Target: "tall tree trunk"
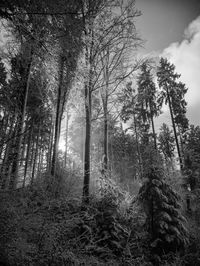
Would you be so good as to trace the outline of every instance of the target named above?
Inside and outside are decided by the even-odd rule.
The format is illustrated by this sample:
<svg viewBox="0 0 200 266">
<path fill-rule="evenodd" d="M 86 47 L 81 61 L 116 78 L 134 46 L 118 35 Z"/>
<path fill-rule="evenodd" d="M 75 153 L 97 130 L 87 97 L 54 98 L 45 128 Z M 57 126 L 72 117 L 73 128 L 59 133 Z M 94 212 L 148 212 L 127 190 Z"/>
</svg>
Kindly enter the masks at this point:
<svg viewBox="0 0 200 266">
<path fill-rule="evenodd" d="M 22 139 L 24 131 L 24 125 L 26 109 L 28 96 L 30 83 L 32 58 L 33 54 L 32 49 L 31 48 L 30 55 L 30 59 L 29 63 L 27 67 L 27 72 L 26 83 L 23 95 L 24 96 L 23 98 L 22 113 L 21 113 L 19 118 L 19 122 L 16 141 L 16 150 L 14 154 L 13 163 L 12 167 L 10 183 L 9 185 L 11 189 L 16 188 L 17 183 L 19 166 L 19 161 L 21 152 L 21 147 Z"/>
<path fill-rule="evenodd" d="M 84 175 L 83 194 L 83 202 L 87 204 L 88 202 L 89 204 L 89 193 L 90 175 L 90 151 L 91 133 L 91 90 L 88 85 L 85 84 L 85 103 L 86 121 L 86 127 L 85 144 L 85 148 L 84 167 Z"/>
<path fill-rule="evenodd" d="M 48 171 L 51 169 L 52 157 L 53 144 L 54 134 L 54 127 L 53 116 L 52 118 L 52 125 L 50 130 L 49 141 L 48 151 L 47 160 L 47 167 Z"/>
<path fill-rule="evenodd" d="M 24 160 L 26 149 L 27 135 L 28 134 L 24 134 L 22 140 L 22 144 L 21 153 L 20 158 L 21 156 L 20 160 L 21 159 L 19 163 L 19 166 L 23 166 L 24 162 Z"/>
<path fill-rule="evenodd" d="M 32 138 L 33 132 L 33 121 L 32 121 L 30 130 L 29 135 L 27 146 L 26 159 L 25 163 L 24 176 L 23 183 L 23 187 L 25 187 L 25 183 L 26 179 L 27 171 L 29 163 L 30 151 Z"/>
<path fill-rule="evenodd" d="M 36 141 L 36 145 L 35 150 L 33 162 L 33 167 L 32 171 L 31 184 L 32 185 L 34 181 L 35 174 L 37 162 L 38 152 L 39 147 L 39 143 L 41 128 L 41 123 L 39 123 L 39 127 Z"/>
<path fill-rule="evenodd" d="M 65 149 L 64 164 L 65 168 L 67 165 L 67 155 L 68 141 L 68 128 L 69 118 L 69 114 L 67 110 L 66 120 L 66 124 L 65 135 Z"/>
<path fill-rule="evenodd" d="M 151 117 L 152 131 L 153 135 L 154 143 L 155 150 L 157 150 L 157 143 L 155 129 L 154 120 L 152 114 Z"/>
<path fill-rule="evenodd" d="M 107 110 L 107 106 L 105 106 L 104 111 L 104 164 L 103 168 L 105 169 L 103 169 L 106 173 L 108 169 L 108 123 Z"/>
<path fill-rule="evenodd" d="M 108 46 L 106 54 L 106 63 L 104 76 L 106 84 L 105 85 L 105 90 L 102 96 L 103 105 L 104 115 L 104 154 L 103 171 L 107 172 L 108 168 L 108 96 L 109 78 L 109 46 Z"/>
<path fill-rule="evenodd" d="M 135 133 L 136 139 L 136 145 L 138 157 L 139 167 L 140 175 L 142 178 L 143 174 L 143 167 L 141 153 L 139 144 L 139 140 L 137 128 L 136 121 L 135 112 L 133 115 L 133 120 Z"/>
<path fill-rule="evenodd" d="M 9 181 L 8 178 L 9 180 L 9 168 L 10 166 L 9 159 L 11 159 L 12 155 L 12 141 L 14 140 L 10 140 L 7 144 L 6 146 L 6 150 L 5 151 L 2 165 L 1 170 L 1 176 L 2 174 L 1 183 L 1 189 L 6 189 L 7 187 L 7 185 Z"/>
<path fill-rule="evenodd" d="M 86 45 L 85 58 L 86 64 L 86 68 L 89 70 L 87 74 L 88 74 L 88 79 L 85 83 L 84 91 L 85 93 L 85 107 L 86 121 L 85 146 L 84 167 L 84 172 L 83 191 L 83 203 L 88 204 L 89 202 L 89 197 L 90 175 L 90 154 L 91 132 L 91 121 L 92 99 L 92 90 L 93 74 L 94 70 L 93 68 L 94 60 L 93 56 L 94 38 L 93 23 L 93 19 L 91 16 L 89 19 L 88 26 L 88 30 L 86 27 L 85 15 L 84 10 L 84 5 L 83 8 L 83 25 L 85 26 L 84 30 L 85 34 L 85 39 L 87 43 L 87 40 L 88 36 L 91 41 L 87 47 Z M 92 2 L 93 1 L 89 1 L 89 9 L 90 11 L 90 6 Z"/>
<path fill-rule="evenodd" d="M 61 109 L 60 111 L 61 105 L 61 96 L 63 79 L 64 69 L 64 60 L 65 60 L 63 56 L 61 56 L 60 59 L 59 79 L 58 93 L 57 98 L 56 118 L 55 123 L 55 131 L 53 149 L 53 154 L 52 159 L 51 172 L 52 176 L 55 176 L 56 169 L 57 165 L 57 161 L 58 149 L 60 130 L 61 116 Z"/>
<path fill-rule="evenodd" d="M 179 145 L 178 140 L 176 129 L 176 127 L 173 114 L 171 99 L 169 93 L 168 86 L 167 88 L 167 95 L 169 107 L 171 118 L 173 128 L 176 144 L 177 150 L 179 158 L 180 165 L 180 169 L 182 169 L 183 165 L 182 164 L 182 159 Z"/>
</svg>

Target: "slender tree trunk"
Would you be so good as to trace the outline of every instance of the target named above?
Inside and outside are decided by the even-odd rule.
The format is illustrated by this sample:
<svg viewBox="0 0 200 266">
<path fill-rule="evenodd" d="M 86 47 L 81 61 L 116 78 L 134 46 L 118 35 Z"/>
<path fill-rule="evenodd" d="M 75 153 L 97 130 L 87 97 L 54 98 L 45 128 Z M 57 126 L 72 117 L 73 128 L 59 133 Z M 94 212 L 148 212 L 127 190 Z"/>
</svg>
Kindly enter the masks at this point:
<svg viewBox="0 0 200 266">
<path fill-rule="evenodd" d="M 84 172 L 83 191 L 83 203 L 88 204 L 89 202 L 89 197 L 90 175 L 90 154 L 91 132 L 91 121 L 92 99 L 92 92 L 93 70 L 94 72 L 93 66 L 94 60 L 93 55 L 94 39 L 94 35 L 92 18 L 90 16 L 89 26 L 87 32 L 84 10 L 84 6 L 83 9 L 83 23 L 85 27 L 84 32 L 85 30 L 85 39 L 89 37 L 91 41 L 91 43 L 86 48 L 85 55 L 86 67 L 89 71 L 88 72 L 88 79 L 85 83 L 84 91 L 85 93 L 85 106 L 86 122 L 85 145 L 84 168 Z M 89 9 L 90 11 L 90 7 L 91 1 L 89 1 Z"/>
<path fill-rule="evenodd" d="M 139 145 L 138 130 L 137 132 L 136 118 L 134 113 L 133 116 L 133 120 L 135 133 L 136 139 L 136 143 L 138 158 L 139 165 L 140 175 L 143 176 L 143 169 L 142 160 L 141 153 Z"/>
<path fill-rule="evenodd" d="M 107 172 L 108 168 L 108 122 L 107 107 L 107 101 L 105 101 L 104 106 L 104 153 L 103 168 L 103 173 L 105 170 L 105 174 Z"/>
<path fill-rule="evenodd" d="M 37 167 L 39 175 L 40 177 L 41 172 L 43 157 L 43 150 L 44 152 L 43 147 L 40 147 L 39 151 L 38 162 L 38 167 Z M 43 142 L 41 138 L 41 144 L 42 146 L 42 142 Z"/>
<path fill-rule="evenodd" d="M 52 119 L 52 125 L 49 138 L 49 145 L 48 149 L 47 164 L 47 169 L 49 170 L 51 169 L 52 155 L 53 146 L 54 132 L 54 128 L 53 117 Z"/>
<path fill-rule="evenodd" d="M 24 162 L 24 161 L 26 150 L 27 135 L 25 133 L 22 140 L 22 144 L 21 155 L 20 157 L 22 157 L 18 159 L 20 160 L 19 166 L 23 166 Z"/>
<path fill-rule="evenodd" d="M 68 128 L 69 118 L 69 114 L 67 111 L 66 122 L 65 137 L 65 149 L 64 164 L 65 168 L 67 165 L 67 155 L 68 141 Z"/>
<path fill-rule="evenodd" d="M 83 194 L 83 201 L 86 203 L 90 202 L 89 201 L 89 193 L 90 175 L 90 151 L 91 133 L 91 91 L 89 87 L 85 84 L 85 103 L 86 121 L 86 127 L 85 144 L 85 148 L 84 167 L 84 175 Z"/>
<path fill-rule="evenodd" d="M 34 156 L 35 152 L 34 154 L 35 140 L 33 135 L 32 140 L 31 149 L 30 154 L 31 152 L 30 161 L 30 166 L 32 169 L 34 158 Z M 34 127 L 33 130 L 34 132 Z"/>
<path fill-rule="evenodd" d="M 38 155 L 39 143 L 41 129 L 41 125 L 39 122 L 39 128 L 36 141 L 35 153 L 34 154 L 33 165 L 32 174 L 31 181 L 31 185 L 33 184 L 35 175 L 37 160 Z"/>
<path fill-rule="evenodd" d="M 19 120 L 18 135 L 16 139 L 16 151 L 14 155 L 12 169 L 11 173 L 11 177 L 10 184 L 9 185 L 11 189 L 16 188 L 18 176 L 19 167 L 19 163 L 21 147 L 22 140 L 24 129 L 24 125 L 26 109 L 28 96 L 30 83 L 31 71 L 32 58 L 33 54 L 31 49 L 30 55 L 30 59 L 29 63 L 27 67 L 27 79 L 25 87 L 24 94 L 23 92 L 24 99 L 22 107 L 22 114 L 20 114 Z"/>
<path fill-rule="evenodd" d="M 2 179 L 1 180 L 1 189 L 5 189 L 7 188 L 6 184 L 8 184 L 9 180 L 8 181 L 9 177 L 8 173 L 9 171 L 9 165 L 10 167 L 9 161 L 9 157 L 11 160 L 12 153 L 11 155 L 12 151 L 12 140 L 11 140 L 7 143 L 6 148 L 6 150 L 5 151 L 2 165 L 1 170 Z"/>
<path fill-rule="evenodd" d="M 156 151 L 157 149 L 157 143 L 155 129 L 154 120 L 152 115 L 151 116 L 152 131 L 153 133 L 154 145 Z"/>
<path fill-rule="evenodd" d="M 2 131 L 2 133 L 3 137 L 1 138 L 0 151 L 0 157 L 2 160 L 2 155 L 5 145 L 5 138 L 7 137 L 7 133 L 9 137 L 9 131 L 10 131 L 8 126 L 9 120 L 9 115 L 5 113 L 4 116 L 3 120 L 0 125 L 1 129 L 0 127 L 0 136 Z"/>
<path fill-rule="evenodd" d="M 61 121 L 60 116 L 61 116 L 60 112 L 62 111 L 60 110 L 61 104 L 61 95 L 63 79 L 64 69 L 64 57 L 62 56 L 60 57 L 59 82 L 57 100 L 56 118 L 55 125 L 55 133 L 54 138 L 53 153 L 52 160 L 51 173 L 54 177 L 55 175 L 57 163 L 58 148 L 59 140 L 60 123 Z"/>
<path fill-rule="evenodd" d="M 109 45 L 106 52 L 106 56 L 105 69 L 104 78 L 106 83 L 105 86 L 105 90 L 102 96 L 103 105 L 104 115 L 104 160 L 103 171 L 107 172 L 108 168 L 108 98 L 109 80 Z"/>
<path fill-rule="evenodd" d="M 171 117 L 172 124 L 175 138 L 177 150 L 179 158 L 180 165 L 180 169 L 182 169 L 182 159 L 179 145 L 178 140 L 176 129 L 176 127 L 174 119 L 172 107 L 171 100 L 169 93 L 168 86 L 167 88 L 167 95 L 169 106 L 170 113 Z"/>
<path fill-rule="evenodd" d="M 25 163 L 24 176 L 23 183 L 23 187 L 25 187 L 25 184 L 27 172 L 29 162 L 30 152 L 32 138 L 33 132 L 33 121 L 31 124 L 31 127 L 28 140 L 27 148 L 26 159 Z"/>
</svg>

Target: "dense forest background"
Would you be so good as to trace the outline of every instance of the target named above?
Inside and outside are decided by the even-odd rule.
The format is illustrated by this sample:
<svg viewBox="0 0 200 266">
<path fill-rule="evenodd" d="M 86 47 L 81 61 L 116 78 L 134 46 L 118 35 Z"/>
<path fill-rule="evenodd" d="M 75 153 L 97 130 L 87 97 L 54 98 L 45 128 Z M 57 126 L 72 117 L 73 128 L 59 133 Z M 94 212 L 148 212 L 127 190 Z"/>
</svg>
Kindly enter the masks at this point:
<svg viewBox="0 0 200 266">
<path fill-rule="evenodd" d="M 136 8 L 134 0 L 39 0 L 1 0 L 0 9 L 2 40 L 0 50 L 0 245 L 0 265 L 157 265 L 200 265 L 200 125 L 191 125 L 187 117 L 187 103 L 184 99 L 188 89 L 180 80 L 180 74 L 176 72 L 175 66 L 165 58 L 156 59 L 139 56 L 138 49 L 144 44 L 134 23 L 141 14 Z M 164 109 L 168 109 L 170 116 L 170 124 L 162 123 L 158 129 L 155 122 Z"/>
</svg>

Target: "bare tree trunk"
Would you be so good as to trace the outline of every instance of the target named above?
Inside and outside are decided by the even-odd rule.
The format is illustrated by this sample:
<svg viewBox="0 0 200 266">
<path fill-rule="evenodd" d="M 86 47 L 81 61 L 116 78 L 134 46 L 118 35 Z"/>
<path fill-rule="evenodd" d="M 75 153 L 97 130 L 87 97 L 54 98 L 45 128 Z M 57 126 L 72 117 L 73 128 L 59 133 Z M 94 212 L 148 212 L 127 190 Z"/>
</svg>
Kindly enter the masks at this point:
<svg viewBox="0 0 200 266">
<path fill-rule="evenodd" d="M 63 56 L 60 57 L 59 82 L 58 90 L 57 103 L 56 116 L 55 127 L 55 131 L 53 149 L 53 154 L 52 161 L 51 172 L 52 176 L 55 176 L 56 169 L 57 163 L 58 148 L 60 131 L 61 115 L 61 109 L 60 111 L 61 105 L 61 95 L 63 78 L 64 70 L 64 60 L 65 60 Z"/>
</svg>

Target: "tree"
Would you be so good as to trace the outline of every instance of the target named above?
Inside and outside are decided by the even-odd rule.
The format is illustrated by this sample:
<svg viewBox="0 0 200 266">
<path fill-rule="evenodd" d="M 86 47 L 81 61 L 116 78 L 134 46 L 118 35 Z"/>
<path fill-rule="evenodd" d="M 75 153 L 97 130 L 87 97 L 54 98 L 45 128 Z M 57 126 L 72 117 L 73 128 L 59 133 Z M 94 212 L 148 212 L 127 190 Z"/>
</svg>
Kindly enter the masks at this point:
<svg viewBox="0 0 200 266">
<path fill-rule="evenodd" d="M 160 129 L 160 133 L 158 138 L 159 144 L 159 148 L 162 153 L 163 153 L 166 163 L 167 167 L 168 165 L 169 160 L 172 166 L 173 164 L 173 162 L 172 161 L 174 156 L 175 142 L 174 136 L 172 135 L 173 133 L 169 128 L 167 125 L 168 124 L 163 123 Z"/>
<path fill-rule="evenodd" d="M 164 254 L 175 250 L 179 250 L 185 247 L 187 243 L 187 231 L 184 225 L 185 220 L 181 213 L 180 197 L 178 195 L 163 179 L 163 172 L 160 168 L 151 166 L 147 175 L 147 181 L 144 183 L 139 192 L 139 199 L 142 203 L 147 217 L 146 224 L 151 237 L 151 247 L 154 252 L 158 254 Z"/>
<path fill-rule="evenodd" d="M 111 74 L 115 76 L 114 68 L 122 64 L 122 60 L 123 56 L 121 56 L 125 50 L 127 35 L 131 36 L 131 27 L 134 28 L 132 19 L 135 15 L 133 8 L 133 4 L 111 0 L 110 2 L 100 1 L 86 1 L 82 8 L 82 15 L 85 27 L 84 26 L 85 49 L 84 58 L 86 71 L 85 78 L 85 100 L 86 122 L 85 156 L 84 171 L 84 178 L 83 199 L 87 199 L 89 195 L 90 165 L 90 153 L 91 131 L 92 107 L 92 103 L 94 91 L 101 89 L 102 103 L 103 101 L 104 125 L 104 168 L 107 168 L 108 160 L 108 145 L 107 141 L 108 137 L 107 123 L 108 121 L 107 117 L 108 113 L 108 99 L 110 92 L 108 92 L 108 88 L 114 82 L 111 79 Z M 122 74 L 117 78 L 122 80 Z M 116 8 L 119 12 L 114 12 Z M 111 90 L 116 90 L 113 87 Z M 115 87 L 116 84 L 112 85 Z"/>
<path fill-rule="evenodd" d="M 195 190 L 194 189 L 199 187 L 200 185 L 200 127 L 198 126 L 190 125 L 189 129 L 184 135 L 183 141 L 184 143 L 184 154 L 185 166 L 184 170 L 187 177 L 187 183 L 190 187 L 191 190 Z"/>
<path fill-rule="evenodd" d="M 119 100 L 122 104 L 122 108 L 120 116 L 123 121 L 123 122 L 127 122 L 128 120 L 132 119 L 133 122 L 130 128 L 131 130 L 132 128 L 135 134 L 138 162 L 139 167 L 138 175 L 141 176 L 143 175 L 143 166 L 141 150 L 140 142 L 139 129 L 139 125 L 137 117 L 136 118 L 137 112 L 136 107 L 137 95 L 135 90 L 133 87 L 132 82 L 128 82 L 126 85 L 125 89 L 123 91 L 119 96 Z"/>
<path fill-rule="evenodd" d="M 107 33 L 103 39 L 101 36 L 99 43 L 100 51 L 99 55 L 101 64 L 100 69 L 100 74 L 102 71 L 102 78 L 98 81 L 100 89 L 103 109 L 104 133 L 104 147 L 103 151 L 104 163 L 103 170 L 105 173 L 108 168 L 108 119 L 109 109 L 112 109 L 111 104 L 114 100 L 114 93 L 120 90 L 128 77 L 137 69 L 137 65 L 131 57 L 131 56 L 139 45 L 140 39 L 138 38 L 133 19 L 141 14 L 135 9 L 135 1 L 121 1 L 118 7 L 119 11 L 119 15 L 113 12 L 113 7 L 107 8 L 101 18 L 100 23 L 100 29 L 98 29 L 101 33 L 105 28 L 109 28 L 109 33 Z"/>
<path fill-rule="evenodd" d="M 181 77 L 180 76 L 179 74 L 175 73 L 175 66 L 167 61 L 167 59 L 161 58 L 157 73 L 159 88 L 160 86 L 160 94 L 158 100 L 159 105 L 162 106 L 163 103 L 168 104 L 173 128 L 176 144 L 181 170 L 183 167 L 183 163 L 180 145 L 179 140 L 178 142 L 177 126 L 181 125 L 183 129 L 187 128 L 187 120 L 185 116 L 186 110 L 186 103 L 184 99 L 185 94 L 187 91 L 184 84 L 176 80 Z"/>
<path fill-rule="evenodd" d="M 153 77 L 151 73 L 151 71 L 148 67 L 146 63 L 143 63 L 141 67 L 141 73 L 139 74 L 137 83 L 138 87 L 137 107 L 138 113 L 138 118 L 141 118 L 145 124 L 148 120 L 150 125 L 151 123 L 153 137 L 154 141 L 154 146 L 156 150 L 157 148 L 157 143 L 155 130 L 154 121 L 154 116 L 157 116 L 159 112 L 159 108 L 156 101 L 157 99 L 157 92 L 155 84 L 153 81 Z"/>
</svg>

